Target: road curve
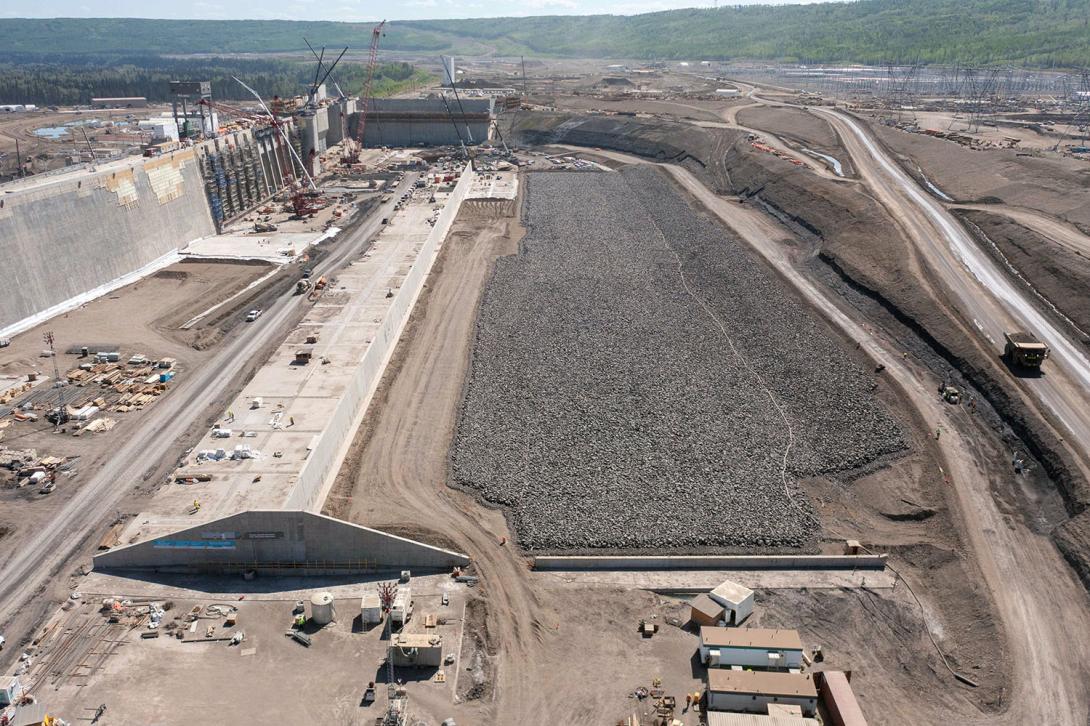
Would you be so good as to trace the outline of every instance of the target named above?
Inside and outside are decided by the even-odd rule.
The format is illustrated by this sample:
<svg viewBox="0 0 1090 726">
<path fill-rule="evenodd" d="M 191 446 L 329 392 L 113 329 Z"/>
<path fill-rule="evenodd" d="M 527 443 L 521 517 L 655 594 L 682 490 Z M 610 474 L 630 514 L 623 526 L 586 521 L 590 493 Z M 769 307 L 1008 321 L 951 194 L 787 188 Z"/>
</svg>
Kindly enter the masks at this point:
<svg viewBox="0 0 1090 726">
<path fill-rule="evenodd" d="M 256 358 L 267 345 L 285 337 L 304 308 L 304 296 L 284 296 L 209 361 L 177 384 L 172 392 L 151 409 L 143 424 L 90 479 L 84 482 L 49 523 L 8 560 L 0 574 L 0 624 L 5 624 L 34 597 L 52 575 L 76 554 L 82 544 L 116 508 L 118 502 L 140 481 L 147 470 L 166 457 L 192 424 L 227 391 L 230 385 Z M 334 253 L 314 267 L 316 275 L 329 274 L 363 252 L 380 225 L 380 217 L 388 215 L 394 204 L 392 200 L 378 208 L 344 240 L 334 248 Z M 411 184 L 415 177 L 406 174 L 404 184 Z"/>
<path fill-rule="evenodd" d="M 1090 360 L 1060 326 L 1039 310 L 1026 294 L 975 241 L 947 209 L 928 194 L 892 160 L 855 119 L 839 111 L 813 106 L 812 111 L 827 119 L 838 132 L 862 179 L 904 229 L 941 279 L 956 305 L 990 343 L 996 355 L 1001 352 L 1004 332 L 1014 330 L 1033 331 L 1052 348 L 1052 356 L 1041 378 L 1021 379 L 1026 389 L 1044 405 L 1068 434 L 1068 440 L 1085 462 L 1090 460 Z"/>
</svg>

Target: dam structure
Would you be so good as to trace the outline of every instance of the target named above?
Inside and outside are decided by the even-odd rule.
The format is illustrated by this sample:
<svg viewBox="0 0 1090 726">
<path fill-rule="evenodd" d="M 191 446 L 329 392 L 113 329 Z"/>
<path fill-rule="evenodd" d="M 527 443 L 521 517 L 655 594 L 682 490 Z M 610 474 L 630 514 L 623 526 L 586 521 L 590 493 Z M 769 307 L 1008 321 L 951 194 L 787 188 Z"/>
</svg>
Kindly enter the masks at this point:
<svg viewBox="0 0 1090 726">
<path fill-rule="evenodd" d="M 190 242 L 213 235 L 284 188 L 297 169 L 282 134 L 272 128 L 238 131 L 154 158 L 131 157 L 103 164 L 90 164 L 0 184 L 0 284 L 7 292 L 0 301 L 0 337 L 14 335 L 173 263 Z M 298 136 L 291 121 L 286 122 L 288 139 Z"/>
</svg>

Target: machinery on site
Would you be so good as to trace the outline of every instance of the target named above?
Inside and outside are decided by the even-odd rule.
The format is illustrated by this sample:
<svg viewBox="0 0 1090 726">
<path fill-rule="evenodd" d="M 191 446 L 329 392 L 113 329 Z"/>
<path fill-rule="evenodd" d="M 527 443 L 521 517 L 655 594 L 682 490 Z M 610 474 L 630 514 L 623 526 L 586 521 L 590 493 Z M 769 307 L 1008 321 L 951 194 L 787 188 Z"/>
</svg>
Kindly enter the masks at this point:
<svg viewBox="0 0 1090 726">
<path fill-rule="evenodd" d="M 376 66 L 379 42 L 383 34 L 383 29 L 386 21 L 384 20 L 372 28 L 366 80 L 360 95 L 359 113 L 354 144 L 345 143 L 345 151 L 341 161 L 347 166 L 358 163 L 361 152 L 364 146 L 366 122 L 372 91 L 374 71 Z"/>
<path fill-rule="evenodd" d="M 1023 369 L 1039 370 L 1043 362 L 1048 358 L 1050 351 L 1049 347 L 1030 333 L 1024 332 L 1006 332 L 1005 337 L 1004 359 L 1010 364 Z"/>
<path fill-rule="evenodd" d="M 265 113 L 257 113 L 209 99 L 201 99 L 200 104 L 213 110 L 239 118 L 246 119 L 256 125 L 273 127 L 282 137 L 285 147 L 293 158 L 304 179 L 296 176 L 290 163 L 281 161 L 281 172 L 290 200 L 294 216 L 301 219 L 309 217 L 324 207 L 326 203 L 299 157 L 279 118 L 270 111 L 258 94 L 236 78 L 239 83 L 253 94 Z M 280 159 L 279 153 L 276 158 Z"/>
<path fill-rule="evenodd" d="M 957 387 L 943 383 L 943 384 L 939 386 L 939 393 L 942 400 L 951 405 L 958 405 L 961 401 L 961 392 Z"/>
</svg>

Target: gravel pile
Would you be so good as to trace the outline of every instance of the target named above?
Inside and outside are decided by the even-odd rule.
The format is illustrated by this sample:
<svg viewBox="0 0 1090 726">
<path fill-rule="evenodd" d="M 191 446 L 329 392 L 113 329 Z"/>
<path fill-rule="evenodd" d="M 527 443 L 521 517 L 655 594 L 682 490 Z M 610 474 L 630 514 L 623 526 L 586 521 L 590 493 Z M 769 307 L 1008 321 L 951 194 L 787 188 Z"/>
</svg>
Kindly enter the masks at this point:
<svg viewBox="0 0 1090 726">
<path fill-rule="evenodd" d="M 681 283 L 678 254 L 691 289 L 725 326 L 737 349 L 762 376 L 788 414 L 797 438 L 789 459 L 790 479 L 859 466 L 905 446 L 896 423 L 871 395 L 871 380 L 822 329 L 722 228 L 696 214 L 660 170 L 632 168 L 616 174 L 554 173 L 529 175 L 526 220 L 529 230 L 519 256 L 501 259 L 482 303 L 469 385 L 453 449 L 453 482 L 479 491 L 486 500 L 507 507 L 522 545 L 528 549 L 679 548 L 775 549 L 804 547 L 813 537 L 805 496 L 793 488 L 789 499 L 779 475 L 787 441 L 786 427 L 760 381 L 731 348 L 717 322 Z"/>
</svg>

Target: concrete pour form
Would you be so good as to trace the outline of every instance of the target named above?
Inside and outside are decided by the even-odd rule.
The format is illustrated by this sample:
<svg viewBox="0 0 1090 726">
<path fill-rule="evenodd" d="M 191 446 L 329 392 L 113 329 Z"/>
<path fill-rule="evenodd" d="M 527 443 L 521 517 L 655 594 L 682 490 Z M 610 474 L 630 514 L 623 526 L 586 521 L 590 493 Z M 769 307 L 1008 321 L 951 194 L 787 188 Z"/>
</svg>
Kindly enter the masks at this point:
<svg viewBox="0 0 1090 726">
<path fill-rule="evenodd" d="M 234 532 L 243 528 L 219 524 L 243 512 L 278 510 L 285 516 L 319 511 L 442 244 L 475 175 L 467 168 L 450 193 L 423 189 L 390 220 L 365 255 L 338 272 L 306 317 L 230 404 L 216 427 L 209 431 L 172 478 L 180 482 L 163 487 L 120 536 L 120 541 L 132 544 L 122 555 L 111 552 L 96 557 L 96 567 L 153 569 L 208 566 L 208 552 L 223 546 L 193 533 Z M 324 559 L 314 553 L 335 554 L 336 568 L 370 567 L 377 544 L 373 536 L 363 537 L 356 526 L 340 522 L 341 530 L 330 523 L 318 542 L 300 533 L 294 546 L 249 546 L 245 553 L 281 570 L 290 554 L 292 563 L 321 571 L 323 566 L 306 563 Z M 220 562 L 234 562 L 242 539 L 224 536 L 236 550 Z M 408 566 L 416 551 L 395 538 Z M 310 363 L 298 364 L 295 354 L 303 348 L 311 351 Z M 430 554 L 425 561 L 448 563 L 455 553 L 444 553 L 438 561 Z M 295 531 L 279 526 L 257 527 L 262 531 Z M 327 551 L 328 539 L 342 543 Z"/>
</svg>

